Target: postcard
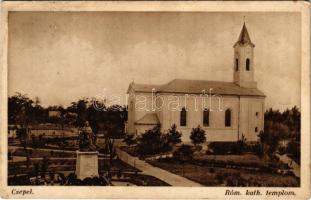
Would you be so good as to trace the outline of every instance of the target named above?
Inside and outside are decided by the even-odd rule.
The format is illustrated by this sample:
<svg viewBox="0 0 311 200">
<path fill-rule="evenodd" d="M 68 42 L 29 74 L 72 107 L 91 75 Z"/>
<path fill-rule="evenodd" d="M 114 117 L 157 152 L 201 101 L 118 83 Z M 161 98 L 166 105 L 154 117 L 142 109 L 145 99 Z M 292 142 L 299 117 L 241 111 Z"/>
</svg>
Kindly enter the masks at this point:
<svg viewBox="0 0 311 200">
<path fill-rule="evenodd" d="M 307 199 L 310 194 L 310 3 L 301 1 L 270 2 L 252 1 L 142 1 L 28 2 L 1 2 L 1 132 L 1 154 L 0 193 L 2 198 L 100 198 L 207 199 Z"/>
</svg>

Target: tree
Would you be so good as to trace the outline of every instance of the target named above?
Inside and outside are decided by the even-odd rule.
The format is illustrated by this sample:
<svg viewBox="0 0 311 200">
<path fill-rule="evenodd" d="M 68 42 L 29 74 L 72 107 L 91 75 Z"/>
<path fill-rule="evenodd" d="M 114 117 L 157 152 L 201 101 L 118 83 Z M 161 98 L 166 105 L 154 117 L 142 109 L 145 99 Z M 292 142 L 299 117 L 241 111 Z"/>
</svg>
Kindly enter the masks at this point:
<svg viewBox="0 0 311 200">
<path fill-rule="evenodd" d="M 8 120 L 9 124 L 19 124 L 22 126 L 26 126 L 30 123 L 41 123 L 46 121 L 47 117 L 47 112 L 43 107 L 39 105 L 40 101 L 38 97 L 35 98 L 35 100 L 30 99 L 26 94 L 16 93 L 16 94 L 8 98 Z"/>
<path fill-rule="evenodd" d="M 24 148 L 25 150 L 27 149 L 28 139 L 28 129 L 23 127 L 22 128 L 18 128 L 16 131 L 17 138 L 19 138 L 21 144 Z"/>
<path fill-rule="evenodd" d="M 193 128 L 191 132 L 190 138 L 193 144 L 196 145 L 203 143 L 206 141 L 205 131 L 202 129 L 201 128 L 199 124 L 197 128 Z"/>
<path fill-rule="evenodd" d="M 110 170 L 112 166 L 113 159 L 116 155 L 116 150 L 114 146 L 114 139 L 111 139 L 107 133 L 105 136 L 105 152 L 109 154 L 109 159 L 110 163 L 109 168 Z"/>
<path fill-rule="evenodd" d="M 267 154 L 272 155 L 277 149 L 279 145 L 279 141 L 282 139 L 285 139 L 289 137 L 290 133 L 288 126 L 284 124 L 279 122 L 267 121 L 265 124 L 264 131 L 260 132 L 259 136 L 262 147 L 264 153 L 269 153 Z"/>
<path fill-rule="evenodd" d="M 167 135 L 168 143 L 171 144 L 175 145 L 176 144 L 181 143 L 181 133 L 178 131 L 177 130 L 176 124 L 173 124 L 169 130 L 168 131 Z"/>
<path fill-rule="evenodd" d="M 301 115 L 299 110 L 295 105 L 292 109 L 287 109 L 281 113 L 279 110 L 274 110 L 271 108 L 265 112 L 265 119 L 264 117 L 265 122 L 264 131 L 260 132 L 259 137 L 261 145 L 263 152 L 272 155 L 278 148 L 280 140 L 288 140 L 290 146 L 287 150 L 287 153 L 292 154 L 290 152 L 294 151 L 296 155 L 298 155 L 296 150 L 299 149 L 294 147 L 295 146 L 300 148 L 300 123 Z"/>
<path fill-rule="evenodd" d="M 20 126 L 25 126 L 28 124 L 30 115 L 34 112 L 32 112 L 33 105 L 32 107 L 33 101 L 27 97 L 27 95 L 19 93 L 17 93 L 13 96 L 8 98 L 8 113 L 9 123 L 17 123 L 22 125 Z"/>
</svg>

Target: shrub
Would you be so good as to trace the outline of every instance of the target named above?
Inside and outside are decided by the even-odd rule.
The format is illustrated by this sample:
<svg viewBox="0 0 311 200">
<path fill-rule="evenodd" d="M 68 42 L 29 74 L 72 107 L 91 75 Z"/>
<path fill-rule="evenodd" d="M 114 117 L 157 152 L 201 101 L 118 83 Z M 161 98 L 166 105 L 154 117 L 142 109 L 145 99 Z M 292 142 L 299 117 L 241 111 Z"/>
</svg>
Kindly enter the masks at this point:
<svg viewBox="0 0 311 200">
<path fill-rule="evenodd" d="M 183 144 L 183 145 L 180 146 L 173 154 L 173 158 L 181 162 L 185 162 L 190 161 L 192 160 L 194 151 L 193 150 L 192 146 Z"/>
<path fill-rule="evenodd" d="M 221 172 L 220 172 L 216 174 L 216 178 L 219 183 L 222 184 L 223 184 L 225 179 L 227 176 L 227 175 Z"/>
<path fill-rule="evenodd" d="M 228 154 L 240 154 L 242 153 L 241 144 L 240 144 L 236 142 L 211 142 L 208 146 L 208 148 L 212 150 L 214 154 L 221 154 L 219 155 Z"/>
<path fill-rule="evenodd" d="M 171 144 L 175 145 L 176 144 L 181 143 L 181 135 L 182 135 L 178 130 L 177 132 L 176 124 L 173 124 L 171 128 L 168 130 L 167 137 L 168 143 Z"/>
<path fill-rule="evenodd" d="M 126 135 L 123 141 L 129 146 L 137 143 L 137 141 L 138 140 L 134 139 L 134 135 Z"/>
<path fill-rule="evenodd" d="M 246 146 L 246 139 L 244 135 L 242 134 L 241 140 L 240 138 L 237 142 L 237 150 L 239 153 L 244 152 L 245 152 L 247 144 Z"/>
<path fill-rule="evenodd" d="M 160 153 L 168 151 L 171 149 L 164 137 L 162 137 L 162 135 L 160 131 L 160 126 L 157 126 L 152 129 L 146 131 L 142 136 L 138 138 L 138 141 L 137 150 L 140 155 L 151 155 Z"/>
<path fill-rule="evenodd" d="M 258 142 L 254 144 L 252 144 L 246 145 L 246 151 L 251 152 L 255 154 L 260 157 L 264 156 L 263 155 L 263 149 L 261 147 L 260 143 Z"/>
<path fill-rule="evenodd" d="M 289 142 L 286 150 L 290 157 L 292 157 L 295 161 L 296 162 L 299 164 L 300 164 L 300 154 L 301 150 L 300 147 L 300 143 L 296 141 L 293 141 Z"/>
<path fill-rule="evenodd" d="M 212 173 L 216 172 L 215 171 L 214 168 L 209 168 L 209 172 Z"/>
<path fill-rule="evenodd" d="M 286 153 L 286 147 L 284 146 L 280 146 L 278 149 L 279 154 L 282 155 Z"/>
<path fill-rule="evenodd" d="M 190 138 L 193 144 L 195 145 L 203 143 L 206 141 L 205 131 L 202 128 L 201 130 L 200 124 L 197 128 L 193 128 L 191 132 Z"/>
</svg>

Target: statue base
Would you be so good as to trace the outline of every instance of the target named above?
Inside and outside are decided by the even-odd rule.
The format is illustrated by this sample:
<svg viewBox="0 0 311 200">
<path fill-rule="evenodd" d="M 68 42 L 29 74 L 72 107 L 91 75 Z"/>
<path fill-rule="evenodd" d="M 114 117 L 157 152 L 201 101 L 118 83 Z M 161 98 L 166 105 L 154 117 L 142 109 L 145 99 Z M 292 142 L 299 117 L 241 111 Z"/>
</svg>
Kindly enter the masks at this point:
<svg viewBox="0 0 311 200">
<path fill-rule="evenodd" d="M 76 168 L 75 173 L 78 179 L 82 180 L 86 178 L 98 177 L 99 176 L 98 171 L 98 152 L 96 151 L 86 152 L 88 151 L 83 152 L 81 151 L 77 151 Z"/>
</svg>

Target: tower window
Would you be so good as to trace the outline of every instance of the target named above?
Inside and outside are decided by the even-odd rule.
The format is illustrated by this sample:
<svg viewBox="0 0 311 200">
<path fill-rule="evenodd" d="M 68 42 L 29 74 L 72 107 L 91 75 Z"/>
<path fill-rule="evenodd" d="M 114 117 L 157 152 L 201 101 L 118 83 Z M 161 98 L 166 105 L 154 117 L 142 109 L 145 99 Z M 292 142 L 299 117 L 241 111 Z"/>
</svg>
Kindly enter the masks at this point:
<svg viewBox="0 0 311 200">
<path fill-rule="evenodd" d="M 258 117 L 259 116 L 259 112 L 257 112 L 254 114 Z"/>
<path fill-rule="evenodd" d="M 237 58 L 235 61 L 236 71 L 240 70 L 239 69 L 239 63 Z"/>
<path fill-rule="evenodd" d="M 250 59 L 248 57 L 246 60 L 246 71 L 250 71 Z"/>
<path fill-rule="evenodd" d="M 186 121 L 187 123 L 187 112 L 185 108 L 182 108 L 181 112 L 180 113 L 180 126 L 186 126 L 187 125 Z"/>
<path fill-rule="evenodd" d="M 130 109 L 131 111 L 134 110 L 134 102 L 132 100 L 130 103 Z"/>
<path fill-rule="evenodd" d="M 255 127 L 255 132 L 258 132 L 258 127 Z"/>
<path fill-rule="evenodd" d="M 229 109 L 228 108 L 225 112 L 225 127 L 230 127 L 231 125 L 231 110 Z"/>
<path fill-rule="evenodd" d="M 203 114 L 203 126 L 209 126 L 209 110 L 208 109 L 204 109 Z"/>
</svg>

